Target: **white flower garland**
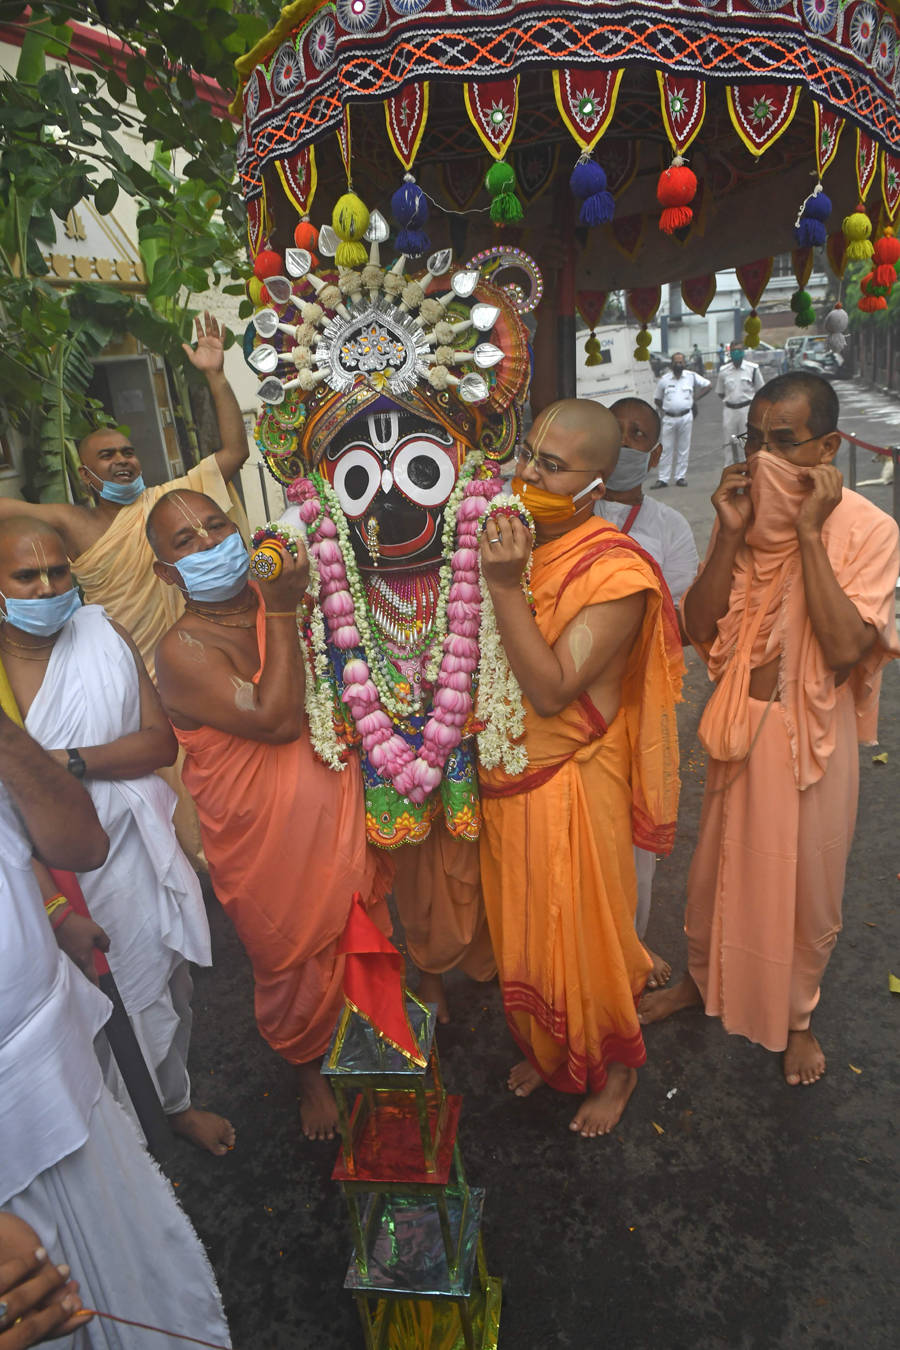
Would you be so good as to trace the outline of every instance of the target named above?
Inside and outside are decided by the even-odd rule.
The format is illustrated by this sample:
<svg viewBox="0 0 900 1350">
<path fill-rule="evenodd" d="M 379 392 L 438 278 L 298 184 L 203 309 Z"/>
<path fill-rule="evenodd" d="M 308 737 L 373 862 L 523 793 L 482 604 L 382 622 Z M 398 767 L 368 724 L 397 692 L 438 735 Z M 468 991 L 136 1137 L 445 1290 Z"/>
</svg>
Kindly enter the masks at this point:
<svg viewBox="0 0 900 1350">
<path fill-rule="evenodd" d="M 320 593 L 320 580 L 318 563 L 309 549 L 310 577 L 307 594 L 311 602 L 308 607 L 309 640 L 305 642 L 303 619 L 298 619 L 305 673 L 305 705 L 311 741 L 315 752 L 322 762 L 332 769 L 340 772 L 346 768 L 342 745 L 335 728 L 333 687 L 328 677 L 329 665 L 323 612 L 318 602 Z"/>
<path fill-rule="evenodd" d="M 484 727 L 477 734 L 478 760 L 485 769 L 500 767 L 511 776 L 521 774 L 528 766 L 527 748 L 520 743 L 524 732 L 524 712 L 521 689 L 511 669 L 499 636 L 493 604 L 482 572 L 479 582 L 482 596 L 479 634 L 479 677 L 474 716 Z M 513 494 L 501 494 L 494 498 L 480 519 L 481 528 L 490 516 L 518 514 L 527 525 L 534 540 L 534 526 L 530 515 L 519 497 Z M 531 557 L 521 582 L 527 596 L 530 591 Z"/>
</svg>

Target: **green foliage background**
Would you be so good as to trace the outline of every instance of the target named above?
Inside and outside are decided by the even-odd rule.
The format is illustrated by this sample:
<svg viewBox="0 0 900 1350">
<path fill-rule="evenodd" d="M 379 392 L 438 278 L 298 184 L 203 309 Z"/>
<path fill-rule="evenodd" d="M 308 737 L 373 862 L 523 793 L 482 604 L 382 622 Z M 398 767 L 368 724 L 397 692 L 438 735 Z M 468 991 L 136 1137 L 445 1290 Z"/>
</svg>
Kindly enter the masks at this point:
<svg viewBox="0 0 900 1350">
<path fill-rule="evenodd" d="M 191 336 L 191 296 L 215 285 L 232 294 L 243 293 L 245 274 L 245 216 L 234 178 L 235 125 L 197 95 L 195 76 L 212 78 L 230 95 L 234 82 L 233 61 L 265 33 L 277 18 L 278 4 L 241 5 L 225 0 L 182 0 L 178 2 L 99 0 L 93 6 L 35 3 L 31 7 L 0 0 L 0 21 L 17 29 L 22 40 L 16 68 L 0 73 L 0 424 L 17 429 L 25 441 L 26 496 L 33 500 L 62 500 L 79 486 L 71 469 L 75 441 L 102 418 L 100 407 L 86 397 L 93 359 L 115 336 L 130 333 L 169 362 L 182 422 L 191 426 L 187 390 L 194 373 L 180 347 Z M 100 216 L 113 211 L 122 193 L 136 200 L 139 243 L 148 281 L 144 294 L 92 282 L 76 282 L 66 289 L 50 283 L 40 246 L 53 245 L 56 221 L 89 199 Z M 100 60 L 89 70 L 69 62 L 70 20 L 97 25 L 124 47 L 124 72 Z M 150 166 L 137 162 L 126 150 L 126 132 L 138 135 L 153 152 Z"/>
</svg>

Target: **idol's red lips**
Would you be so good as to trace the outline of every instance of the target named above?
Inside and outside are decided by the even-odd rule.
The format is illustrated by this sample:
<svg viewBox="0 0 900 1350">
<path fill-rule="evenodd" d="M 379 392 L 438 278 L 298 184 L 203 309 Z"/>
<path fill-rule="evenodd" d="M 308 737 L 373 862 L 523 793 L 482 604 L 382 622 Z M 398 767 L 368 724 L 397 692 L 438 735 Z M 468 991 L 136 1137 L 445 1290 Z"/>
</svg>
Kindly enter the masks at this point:
<svg viewBox="0 0 900 1350">
<path fill-rule="evenodd" d="M 436 532 L 436 523 L 430 514 L 426 520 L 426 524 L 424 528 L 416 538 L 397 544 L 379 544 L 379 555 L 386 557 L 401 557 L 417 552 L 430 543 Z"/>
</svg>

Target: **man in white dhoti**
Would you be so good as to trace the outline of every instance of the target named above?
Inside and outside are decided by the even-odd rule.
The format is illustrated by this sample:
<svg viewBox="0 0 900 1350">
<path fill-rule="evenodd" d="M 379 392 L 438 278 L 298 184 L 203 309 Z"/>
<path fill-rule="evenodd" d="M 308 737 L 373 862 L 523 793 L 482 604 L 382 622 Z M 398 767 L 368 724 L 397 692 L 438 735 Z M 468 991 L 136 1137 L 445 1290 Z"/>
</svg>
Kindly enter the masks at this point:
<svg viewBox="0 0 900 1350">
<path fill-rule="evenodd" d="M 97 606 L 82 607 L 72 582 L 62 540 L 50 526 L 27 517 L 0 523 L 0 603 L 7 619 L 0 629 L 0 656 L 28 733 L 85 784 L 111 843 L 104 867 L 78 877 L 92 917 L 110 938 L 109 965 L 173 1130 L 217 1155 L 225 1154 L 234 1141 L 234 1130 L 223 1117 L 192 1107 L 187 1062 L 191 1023 L 191 980 L 188 962 L 211 965 L 209 929 L 198 880 L 177 842 L 172 822 L 175 795 L 153 770 L 175 760 L 176 741 L 132 640 Z M 108 1085 L 121 1100 L 122 1083 L 112 1064 Z"/>
<path fill-rule="evenodd" d="M 32 1226 L 55 1263 L 68 1263 L 85 1306 L 180 1333 L 170 1337 L 97 1318 L 57 1344 L 91 1350 L 180 1350 L 185 1336 L 227 1348 L 231 1343 L 215 1282 L 202 1247 L 168 1186 L 143 1149 L 131 1124 L 104 1086 L 92 1041 L 109 1016 L 110 1003 L 57 948 L 31 865 L 33 851 L 51 867 L 86 869 L 102 865 L 108 845 L 88 796 L 73 779 L 0 710 L 0 967 L 4 971 L 0 987 L 0 1205 Z M 0 1332 L 16 1321 L 15 1301 L 0 1299 Z"/>
</svg>

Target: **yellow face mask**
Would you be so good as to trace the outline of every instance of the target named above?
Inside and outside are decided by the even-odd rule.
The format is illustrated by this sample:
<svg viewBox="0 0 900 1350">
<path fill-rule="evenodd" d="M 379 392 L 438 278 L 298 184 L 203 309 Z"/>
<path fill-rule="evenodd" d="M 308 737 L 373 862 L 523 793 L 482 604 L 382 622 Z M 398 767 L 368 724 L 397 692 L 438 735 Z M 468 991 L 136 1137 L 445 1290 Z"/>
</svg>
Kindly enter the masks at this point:
<svg viewBox="0 0 900 1350">
<path fill-rule="evenodd" d="M 602 476 L 597 476 L 583 489 L 573 496 L 569 494 L 556 494 L 526 482 L 517 476 L 513 478 L 511 486 L 513 491 L 522 501 L 536 523 L 547 524 L 563 523 L 575 514 L 577 501 L 603 482 Z"/>
</svg>

